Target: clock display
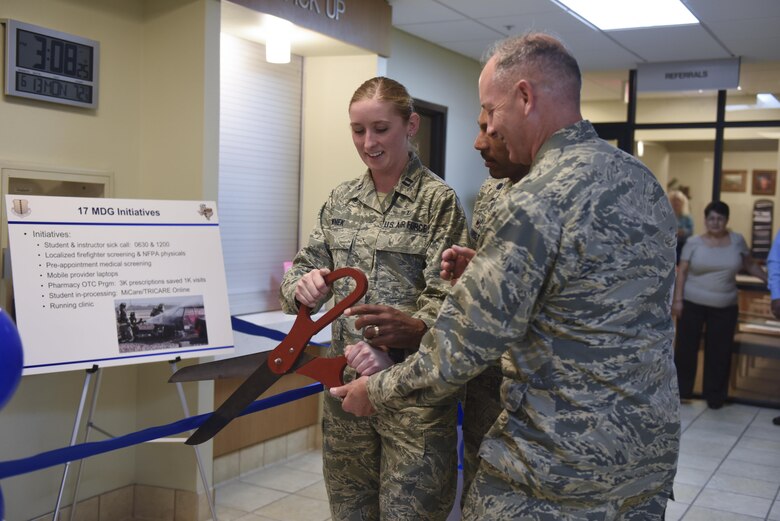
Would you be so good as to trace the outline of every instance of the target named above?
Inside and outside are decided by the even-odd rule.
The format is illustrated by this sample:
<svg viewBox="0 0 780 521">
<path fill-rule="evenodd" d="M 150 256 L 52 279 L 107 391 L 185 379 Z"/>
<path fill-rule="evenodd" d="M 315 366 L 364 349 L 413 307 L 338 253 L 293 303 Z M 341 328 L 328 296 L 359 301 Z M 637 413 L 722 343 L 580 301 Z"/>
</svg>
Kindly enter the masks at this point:
<svg viewBox="0 0 780 521">
<path fill-rule="evenodd" d="M 25 68 L 88 81 L 93 81 L 93 47 L 72 42 L 20 29 L 17 34 L 17 66 Z"/>
<path fill-rule="evenodd" d="M 92 86 L 81 84 L 40 76 L 38 76 L 17 71 L 16 75 L 17 89 L 22 92 L 37 94 L 54 98 L 58 98 L 87 103 L 92 99 Z"/>
<path fill-rule="evenodd" d="M 5 90 L 6 94 L 82 107 L 97 108 L 99 43 L 92 40 L 13 20 L 5 20 L 6 30 L 6 59 Z"/>
</svg>

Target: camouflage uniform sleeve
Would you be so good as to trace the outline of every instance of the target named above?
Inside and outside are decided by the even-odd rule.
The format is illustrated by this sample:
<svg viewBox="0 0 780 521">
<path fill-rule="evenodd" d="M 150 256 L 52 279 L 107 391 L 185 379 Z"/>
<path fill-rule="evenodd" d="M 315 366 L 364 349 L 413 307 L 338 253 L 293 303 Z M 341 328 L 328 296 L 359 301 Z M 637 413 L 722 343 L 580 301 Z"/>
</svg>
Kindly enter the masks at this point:
<svg viewBox="0 0 780 521">
<path fill-rule="evenodd" d="M 541 228 L 555 226 L 540 213 L 544 211 L 540 206 L 508 204 L 508 197 L 501 202 L 494 218 L 485 230 L 479 250 L 459 281 L 444 301 L 438 319 L 423 340 L 419 351 L 404 362 L 370 377 L 368 383 L 369 398 L 377 411 L 402 409 L 408 403 L 432 403 L 451 393 L 499 359 L 504 352 L 524 338 L 538 297 L 552 268 L 558 246 L 545 237 L 559 237 L 555 230 Z"/>
<path fill-rule="evenodd" d="M 292 266 L 284 275 L 280 289 L 280 303 L 284 312 L 290 314 L 296 314 L 298 310 L 298 304 L 294 295 L 297 282 L 304 275 L 314 269 L 328 268 L 333 271 L 333 260 L 327 240 L 327 226 L 330 221 L 329 217 L 333 202 L 333 192 L 330 197 L 320 210 L 317 223 L 310 234 L 308 242 L 295 256 Z M 325 302 L 330 298 L 329 294 L 320 304 Z M 319 306 L 313 312 L 318 311 Z"/>
<path fill-rule="evenodd" d="M 440 277 L 441 253 L 453 244 L 467 244 L 468 238 L 468 227 L 464 211 L 453 189 L 448 189 L 437 204 L 433 211 L 435 218 L 432 223 L 433 232 L 430 244 L 426 253 L 426 265 L 424 275 L 426 284 L 417 301 L 417 310 L 412 317 L 422 320 L 430 330 L 438 314 L 443 300 L 450 290 L 449 282 L 443 281 Z"/>
</svg>

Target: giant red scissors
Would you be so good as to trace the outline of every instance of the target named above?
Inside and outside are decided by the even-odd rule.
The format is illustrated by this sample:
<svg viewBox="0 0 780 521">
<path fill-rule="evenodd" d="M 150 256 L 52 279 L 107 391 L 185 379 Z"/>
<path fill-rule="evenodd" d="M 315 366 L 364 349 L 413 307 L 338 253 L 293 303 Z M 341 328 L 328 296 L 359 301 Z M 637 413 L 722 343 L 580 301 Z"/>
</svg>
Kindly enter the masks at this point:
<svg viewBox="0 0 780 521">
<path fill-rule="evenodd" d="M 347 308 L 359 301 L 367 291 L 368 282 L 365 275 L 357 269 L 347 267 L 336 270 L 323 277 L 328 285 L 341 278 L 350 277 L 357 283 L 355 289 L 315 322 L 310 317 L 311 308 L 301 306 L 291 330 L 284 340 L 274 350 L 212 362 L 184 367 L 172 375 L 168 382 L 177 382 L 224 378 L 246 377 L 246 379 L 188 439 L 186 444 L 195 445 L 208 441 L 237 416 L 260 395 L 283 376 L 293 372 L 311 377 L 328 387 L 343 386 L 343 372 L 347 364 L 345 356 L 330 358 L 312 356 L 303 352 L 312 336 L 334 321 Z"/>
</svg>

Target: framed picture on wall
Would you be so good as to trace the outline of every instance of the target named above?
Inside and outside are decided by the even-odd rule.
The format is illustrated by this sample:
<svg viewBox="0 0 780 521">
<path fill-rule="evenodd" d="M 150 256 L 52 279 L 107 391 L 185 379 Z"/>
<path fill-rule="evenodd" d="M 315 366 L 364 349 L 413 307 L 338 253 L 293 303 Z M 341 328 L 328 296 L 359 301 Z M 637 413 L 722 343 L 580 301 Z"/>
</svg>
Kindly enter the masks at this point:
<svg viewBox="0 0 780 521">
<path fill-rule="evenodd" d="M 743 170 L 722 170 L 721 187 L 721 192 L 744 192 L 746 189 L 747 171 Z"/>
<path fill-rule="evenodd" d="M 752 195 L 775 195 L 777 171 L 775 170 L 753 170 L 752 181 Z"/>
</svg>

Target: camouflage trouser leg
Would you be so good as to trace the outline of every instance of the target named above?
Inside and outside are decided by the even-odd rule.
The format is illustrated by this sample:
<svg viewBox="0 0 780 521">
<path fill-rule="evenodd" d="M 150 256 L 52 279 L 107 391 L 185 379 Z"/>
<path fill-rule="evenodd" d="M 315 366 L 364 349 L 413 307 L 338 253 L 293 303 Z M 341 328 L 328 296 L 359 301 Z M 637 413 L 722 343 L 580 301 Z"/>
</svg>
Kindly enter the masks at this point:
<svg viewBox="0 0 780 521">
<path fill-rule="evenodd" d="M 341 410 L 341 403 L 326 394 L 325 399 L 323 427 L 323 452 L 324 472 L 333 521 L 380 520 L 385 521 L 440 520 L 444 521 L 452 508 L 457 486 L 457 411 L 454 401 L 449 405 L 437 408 L 431 407 L 408 408 L 392 415 L 357 418 Z"/>
<path fill-rule="evenodd" d="M 323 436 L 323 468 L 325 483 L 329 498 L 333 521 L 379 521 L 379 496 L 380 440 L 372 427 L 370 418 L 358 418 L 342 410 L 340 401 L 333 399 L 325 392 L 324 397 Z"/>
<path fill-rule="evenodd" d="M 467 383 L 463 403 L 464 414 L 462 427 L 464 446 L 463 477 L 463 493 L 461 501 L 462 506 L 479 464 L 478 452 L 484 436 L 498 417 L 502 410 L 500 402 L 500 389 L 503 376 L 498 365 L 487 369 L 482 373 Z"/>
<path fill-rule="evenodd" d="M 457 438 L 457 402 L 454 398 L 446 405 L 435 407 L 410 407 L 394 414 L 377 418 L 377 429 L 382 437 L 382 456 L 380 500 L 383 521 L 445 521 L 453 506 L 457 489 L 458 461 Z"/>
<path fill-rule="evenodd" d="M 663 521 L 668 500 L 671 494 L 671 484 L 669 490 L 643 499 L 638 501 L 634 504 L 629 504 L 629 502 L 624 502 L 615 521 L 642 521 L 646 520 L 655 521 Z"/>
<path fill-rule="evenodd" d="M 468 493 L 463 510 L 463 521 L 513 520 L 522 521 L 663 521 L 668 493 L 660 493 L 637 500 L 612 498 L 601 500 L 594 498 L 587 502 L 558 498 L 552 499 L 542 496 L 544 491 L 535 491 L 526 485 L 511 481 L 485 462 L 481 462 L 475 479 Z"/>
</svg>

